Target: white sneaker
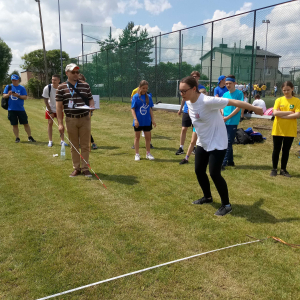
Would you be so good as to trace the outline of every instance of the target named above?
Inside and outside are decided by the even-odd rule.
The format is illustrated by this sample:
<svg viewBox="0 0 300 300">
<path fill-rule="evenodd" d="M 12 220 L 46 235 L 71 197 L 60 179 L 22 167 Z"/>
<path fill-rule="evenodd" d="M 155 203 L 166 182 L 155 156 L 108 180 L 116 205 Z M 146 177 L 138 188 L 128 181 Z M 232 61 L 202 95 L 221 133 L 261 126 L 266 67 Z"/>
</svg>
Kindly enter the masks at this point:
<svg viewBox="0 0 300 300">
<path fill-rule="evenodd" d="M 53 142 L 51 141 L 49 141 L 48 146 L 48 147 L 52 147 L 53 146 Z"/>
<path fill-rule="evenodd" d="M 141 155 L 137 154 L 135 156 L 135 161 L 140 161 L 140 156 Z"/>
<path fill-rule="evenodd" d="M 146 155 L 146 159 L 153 160 L 155 159 L 150 153 Z"/>
<path fill-rule="evenodd" d="M 144 131 L 142 131 L 142 137 L 145 137 Z"/>
</svg>

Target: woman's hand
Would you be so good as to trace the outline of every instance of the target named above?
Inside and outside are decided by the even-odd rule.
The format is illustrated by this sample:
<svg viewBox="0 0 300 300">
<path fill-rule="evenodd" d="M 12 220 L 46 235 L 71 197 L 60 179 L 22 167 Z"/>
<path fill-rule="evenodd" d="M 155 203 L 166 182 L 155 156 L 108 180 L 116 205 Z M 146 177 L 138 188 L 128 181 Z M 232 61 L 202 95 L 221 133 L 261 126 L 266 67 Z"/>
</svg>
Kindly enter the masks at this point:
<svg viewBox="0 0 300 300">
<path fill-rule="evenodd" d="M 152 125 L 155 127 L 156 127 L 156 123 L 153 119 L 152 121 Z"/>
<path fill-rule="evenodd" d="M 139 123 L 137 119 L 135 119 L 134 122 L 135 125 L 134 125 L 137 129 L 139 127 Z"/>
<path fill-rule="evenodd" d="M 263 109 L 260 107 L 254 106 L 254 108 L 252 109 L 255 114 L 259 115 L 263 115 L 264 113 L 263 114 Z"/>
</svg>

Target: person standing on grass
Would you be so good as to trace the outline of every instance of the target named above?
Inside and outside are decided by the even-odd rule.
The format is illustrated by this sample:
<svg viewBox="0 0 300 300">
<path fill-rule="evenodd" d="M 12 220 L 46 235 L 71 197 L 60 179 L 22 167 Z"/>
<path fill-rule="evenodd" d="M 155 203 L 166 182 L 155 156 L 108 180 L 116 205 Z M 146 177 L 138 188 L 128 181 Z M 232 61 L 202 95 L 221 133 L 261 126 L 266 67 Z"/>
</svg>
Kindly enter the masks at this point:
<svg viewBox="0 0 300 300">
<path fill-rule="evenodd" d="M 222 166 L 222 170 L 225 170 L 225 166 L 234 166 L 233 155 L 233 150 L 232 146 L 236 133 L 238 124 L 239 124 L 241 116 L 241 111 L 240 107 L 232 106 L 226 106 L 223 111 L 223 118 L 226 125 L 228 142 L 228 146 L 224 160 Z M 244 99 L 243 92 L 239 90 L 236 90 L 235 85 L 235 76 L 229 74 L 226 78 L 226 86 L 229 91 L 224 93 L 223 97 L 225 98 L 238 100 L 243 101 Z"/>
<path fill-rule="evenodd" d="M 226 76 L 222 75 L 218 78 L 218 87 L 215 88 L 214 92 L 214 96 L 221 97 L 225 94 L 228 90 L 225 84 L 225 80 Z"/>
<path fill-rule="evenodd" d="M 192 138 L 187 152 L 185 158 L 178 164 L 187 164 L 189 162 L 189 158 L 191 154 L 191 153 L 195 154 L 196 148 L 196 144 L 198 136 L 197 135 L 195 128 L 193 126 L 193 129 Z M 206 89 L 200 89 L 199 92 L 205 94 L 206 96 Z"/>
<path fill-rule="evenodd" d="M 140 134 L 143 130 L 145 135 L 146 151 L 147 151 L 146 155 L 146 159 L 153 160 L 155 159 L 150 153 L 150 147 L 152 124 L 155 128 L 157 123 L 155 123 L 152 109 L 153 105 L 152 96 L 149 94 L 147 94 L 148 88 L 148 81 L 142 80 L 139 85 L 137 93 L 132 97 L 131 110 L 133 118 L 133 125 L 135 133 L 135 138 L 134 143 L 136 155 L 135 153 L 135 161 L 140 161 L 139 146 Z"/>
<path fill-rule="evenodd" d="M 262 86 L 261 85 L 262 95 L 263 99 L 265 96 L 266 90 L 267 88 L 264 82 Z"/>
<path fill-rule="evenodd" d="M 281 166 L 280 175 L 287 177 L 291 177 L 286 168 L 289 156 L 290 149 L 293 143 L 294 137 L 297 137 L 297 120 L 300 116 L 300 99 L 294 97 L 294 87 L 291 81 L 287 81 L 282 84 L 282 89 L 284 96 L 276 99 L 275 104 L 273 108 L 273 112 L 275 119 L 273 125 L 272 133 L 273 139 L 273 151 L 272 158 L 273 168 L 269 176 L 277 176 L 277 168 L 279 159 L 280 151 L 282 150 Z"/>
<path fill-rule="evenodd" d="M 198 85 L 194 78 L 190 76 L 181 80 L 180 85 L 180 92 L 183 98 L 186 102 L 188 106 L 190 116 L 198 137 L 195 158 L 195 172 L 200 186 L 205 196 L 193 202 L 193 204 L 203 204 L 213 202 L 211 193 L 209 180 L 206 173 L 207 165 L 209 165 L 209 169 L 210 175 L 214 183 L 221 198 L 222 206 L 216 211 L 215 215 L 219 216 L 223 216 L 231 212 L 232 210 L 229 200 L 227 184 L 221 174 L 221 167 L 227 150 L 228 142 L 226 129 L 222 115 L 220 113 L 220 109 L 224 109 L 228 105 L 255 111 L 258 114 L 263 115 L 262 109 L 251 105 L 242 101 L 216 97 L 210 97 L 200 93 L 198 89 Z"/>
<path fill-rule="evenodd" d="M 186 104 L 184 99 L 182 99 L 181 106 L 178 112 L 179 117 L 180 116 L 182 112 L 182 108 L 183 109 L 182 120 L 182 127 L 180 137 L 180 146 L 176 153 L 174 154 L 179 155 L 184 154 L 184 150 L 183 150 L 186 137 L 186 135 L 188 128 L 192 126 L 192 123 L 188 113 L 188 108 Z M 197 71 L 193 71 L 190 76 L 192 76 L 197 82 L 198 86 L 198 90 L 202 89 L 206 89 L 203 85 L 199 84 L 198 83 L 198 82 L 200 78 L 200 73 Z"/>
<path fill-rule="evenodd" d="M 244 98 L 244 102 L 249 103 L 248 94 L 248 92 L 247 91 L 243 91 Z M 240 121 L 244 120 L 245 118 L 244 119 L 244 114 L 248 112 L 247 110 L 243 109 L 241 111 L 241 116 Z"/>
<path fill-rule="evenodd" d="M 92 149 L 96 150 L 97 149 L 98 149 L 97 145 L 96 145 L 94 140 L 91 134 L 91 142 L 92 146 L 91 144 Z M 84 75 L 80 73 L 78 77 L 78 80 L 85 82 L 86 82 L 86 79 Z M 91 112 L 91 117 L 93 114 L 93 112 Z"/>
<path fill-rule="evenodd" d="M 25 88 L 21 85 L 19 85 L 19 76 L 14 73 L 11 77 L 12 84 L 6 86 L 3 92 L 3 98 L 9 98 L 8 103 L 8 118 L 10 122 L 13 127 L 13 132 L 16 138 L 15 142 L 18 143 L 20 142 L 19 134 L 19 130 L 18 123 L 25 126 L 24 128 L 28 136 L 28 142 L 36 142 L 31 135 L 31 129 L 28 123 L 28 117 L 25 110 L 24 106 L 24 102 L 27 98 L 27 92 Z"/>
<path fill-rule="evenodd" d="M 45 115 L 45 119 L 48 120 L 48 139 L 49 137 L 48 147 L 52 147 L 53 146 L 52 137 L 53 120 L 51 119 L 57 118 L 56 111 L 56 101 L 55 99 L 56 95 L 56 91 L 58 87 L 60 80 L 60 76 L 58 75 L 53 75 L 52 78 L 52 84 L 45 86 L 43 92 L 42 96 L 44 100 L 46 107 Z M 62 146 L 63 142 L 65 146 L 69 146 L 64 141 L 64 134 L 61 135 L 61 141 L 60 143 Z M 63 114 L 62 112 L 62 116 L 63 118 Z"/>
<path fill-rule="evenodd" d="M 65 71 L 68 78 L 67 82 L 65 82 L 59 85 L 56 94 L 56 110 L 60 133 L 62 134 L 64 130 L 62 115 L 63 109 L 66 116 L 66 125 L 69 138 L 71 145 L 71 152 L 74 171 L 70 175 L 70 177 L 75 177 L 81 174 L 87 177 L 93 177 L 89 170 L 87 163 L 89 164 L 89 150 L 91 131 L 91 119 L 89 115 L 89 109 L 80 109 L 76 108 L 82 106 L 89 104 L 90 108 L 94 108 L 94 102 L 89 84 L 78 80 L 79 72 L 79 68 L 76 64 L 72 63 L 66 66 Z M 80 140 L 81 154 L 84 160 L 81 160 L 80 156 L 77 152 L 79 149 L 79 142 Z M 74 90 L 78 90 L 78 93 Z"/>
<path fill-rule="evenodd" d="M 278 89 L 276 83 L 274 86 L 274 97 L 276 97 L 277 91 Z"/>
</svg>

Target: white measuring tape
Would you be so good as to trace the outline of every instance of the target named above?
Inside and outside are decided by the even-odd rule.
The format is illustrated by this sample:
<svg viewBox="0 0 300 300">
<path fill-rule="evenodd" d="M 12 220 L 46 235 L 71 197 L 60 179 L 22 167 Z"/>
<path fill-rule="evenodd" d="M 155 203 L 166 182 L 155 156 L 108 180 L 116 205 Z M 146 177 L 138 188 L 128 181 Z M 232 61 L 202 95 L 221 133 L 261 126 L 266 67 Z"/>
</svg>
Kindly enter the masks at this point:
<svg viewBox="0 0 300 300">
<path fill-rule="evenodd" d="M 262 241 L 260 240 L 256 240 L 254 241 L 237 244 L 230 246 L 202 253 L 172 261 L 154 266 L 136 271 L 122 275 L 111 278 L 93 283 L 69 290 L 59 293 L 55 294 L 45 297 L 37 299 L 38 300 L 44 300 L 56 297 L 73 292 L 80 290 L 97 285 L 107 282 L 122 278 L 136 274 L 140 273 L 157 268 L 175 263 L 193 258 L 211 253 L 239 246 L 255 243 Z"/>
</svg>

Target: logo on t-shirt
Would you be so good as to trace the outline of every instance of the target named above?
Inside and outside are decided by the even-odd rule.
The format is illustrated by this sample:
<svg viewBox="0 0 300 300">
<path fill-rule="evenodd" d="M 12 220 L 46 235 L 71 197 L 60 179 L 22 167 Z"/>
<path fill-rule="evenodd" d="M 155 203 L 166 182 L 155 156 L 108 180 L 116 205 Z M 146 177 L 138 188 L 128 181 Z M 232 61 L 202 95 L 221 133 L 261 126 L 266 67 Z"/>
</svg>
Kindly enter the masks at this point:
<svg viewBox="0 0 300 300">
<path fill-rule="evenodd" d="M 12 96 L 11 94 L 11 100 L 18 100 L 18 97 Z"/>
<path fill-rule="evenodd" d="M 146 115 L 147 113 L 147 107 L 148 109 L 149 105 L 142 104 L 144 105 L 140 107 L 140 114 L 142 115 Z"/>
<path fill-rule="evenodd" d="M 290 109 L 294 109 L 294 105 L 291 104 L 290 107 Z"/>
</svg>

